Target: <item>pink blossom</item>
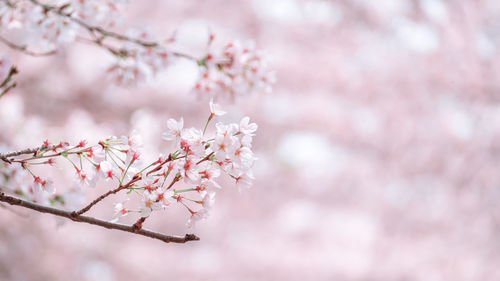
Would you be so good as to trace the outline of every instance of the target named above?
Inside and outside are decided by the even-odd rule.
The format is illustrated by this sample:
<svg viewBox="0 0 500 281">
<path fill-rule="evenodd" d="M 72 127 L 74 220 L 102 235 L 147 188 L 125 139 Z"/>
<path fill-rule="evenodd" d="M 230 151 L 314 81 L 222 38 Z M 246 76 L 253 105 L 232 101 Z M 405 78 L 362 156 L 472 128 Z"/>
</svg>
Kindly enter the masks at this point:
<svg viewBox="0 0 500 281">
<path fill-rule="evenodd" d="M 227 111 L 223 111 L 221 106 L 218 104 L 213 103 L 213 98 L 211 98 L 209 103 L 211 115 L 210 118 L 212 118 L 214 116 L 221 116 L 227 113 L 225 112 Z"/>
<path fill-rule="evenodd" d="M 179 122 L 174 119 L 169 119 L 167 122 L 168 131 L 162 134 L 163 139 L 168 141 L 180 138 L 184 123 L 183 118 L 180 118 Z"/>
<path fill-rule="evenodd" d="M 214 192 L 207 192 L 203 197 L 201 203 L 204 209 L 209 210 L 211 210 L 212 209 L 215 202 L 215 197 L 216 193 Z"/>
<path fill-rule="evenodd" d="M 201 210 L 194 212 L 192 212 L 192 214 L 190 218 L 187 223 L 187 225 L 189 228 L 193 228 L 197 222 L 203 219 L 205 219 L 209 217 L 209 213 L 207 209 L 201 209 Z"/>
<path fill-rule="evenodd" d="M 250 119 L 247 115 L 246 117 L 242 118 L 239 125 L 239 132 L 246 135 L 250 135 L 255 132 L 258 128 L 258 125 L 254 123 L 249 123 Z"/>
<path fill-rule="evenodd" d="M 122 217 L 126 216 L 129 212 L 129 211 L 124 205 L 126 201 L 125 202 L 117 203 L 115 204 L 114 209 L 115 210 L 114 213 L 113 217 L 111 220 L 111 222 L 118 222 Z"/>
</svg>

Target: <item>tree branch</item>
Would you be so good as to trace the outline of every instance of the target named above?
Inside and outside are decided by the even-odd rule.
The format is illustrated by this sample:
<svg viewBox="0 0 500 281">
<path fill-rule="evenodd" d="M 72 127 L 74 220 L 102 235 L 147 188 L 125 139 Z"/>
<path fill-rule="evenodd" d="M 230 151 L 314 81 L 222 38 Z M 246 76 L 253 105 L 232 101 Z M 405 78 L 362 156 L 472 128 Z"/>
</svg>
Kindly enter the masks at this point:
<svg viewBox="0 0 500 281">
<path fill-rule="evenodd" d="M 139 176 L 139 178 L 135 178 L 128 183 L 124 185 L 121 185 L 117 188 L 109 191 L 103 194 L 94 200 L 86 206 L 80 210 L 78 211 L 74 211 L 72 215 L 77 216 L 81 215 L 89 210 L 95 205 L 107 197 L 112 194 L 115 194 L 120 191 L 128 187 L 140 178 Z"/>
<path fill-rule="evenodd" d="M 54 50 L 46 52 L 36 52 L 29 50 L 28 50 L 26 45 L 18 45 L 12 42 L 11 42 L 4 38 L 0 36 L 0 42 L 1 42 L 9 47 L 9 48 L 20 51 L 28 55 L 33 56 L 49 56 L 54 54 L 58 51 L 56 50 Z"/>
<path fill-rule="evenodd" d="M 81 209 L 81 210 L 73 212 L 74 214 L 72 215 L 81 215 L 88 211 L 95 205 L 110 195 L 115 194 L 118 192 L 131 186 L 136 182 L 142 179 L 142 176 L 138 175 L 137 175 L 124 185 L 121 185 L 117 188 L 109 191 L 103 194 Z M 168 162 L 182 158 L 186 157 L 185 156 L 174 158 L 173 159 L 171 154 L 169 157 L 153 169 L 145 174 L 149 175 L 154 172 L 159 170 Z M 170 189 L 175 182 L 177 182 L 180 178 L 176 176 L 177 177 L 174 177 L 173 181 L 167 189 Z"/>
<path fill-rule="evenodd" d="M 18 74 L 18 71 L 16 67 L 15 66 L 11 66 L 7 75 L 1 83 L 0 86 L 0 88 L 4 88 L 3 89 L 0 93 L 0 98 L 4 96 L 9 91 L 17 86 L 16 82 L 14 82 L 9 85 L 9 82 L 11 82 L 14 75 Z"/>
<path fill-rule="evenodd" d="M 7 75 L 3 81 L 0 85 L 0 88 L 7 86 L 7 84 L 11 81 L 13 76 L 19 73 L 18 68 L 17 70 L 16 66 L 11 66 Z"/>
<path fill-rule="evenodd" d="M 133 225 L 131 226 L 109 222 L 86 216 L 78 215 L 74 216 L 74 212 L 61 210 L 56 208 L 41 205 L 6 195 L 0 191 L 0 201 L 5 202 L 9 204 L 23 207 L 44 213 L 47 213 L 66 218 L 76 222 L 81 222 L 95 225 L 110 229 L 114 229 L 137 234 L 151 238 L 160 240 L 167 243 L 171 242 L 174 243 L 182 243 L 199 240 L 199 237 L 193 234 L 187 234 L 184 236 L 171 236 L 139 228 Z"/>
<path fill-rule="evenodd" d="M 160 46 L 159 42 L 147 41 L 123 35 L 112 31 L 106 30 L 101 27 L 91 25 L 77 18 L 73 17 L 71 13 L 64 12 L 64 5 L 60 7 L 44 4 L 36 0 L 29 0 L 33 4 L 41 7 L 46 11 L 51 11 L 59 16 L 64 17 L 80 26 L 88 31 L 94 39 L 85 40 L 91 43 L 95 44 L 106 49 L 115 55 L 124 55 L 123 50 L 118 50 L 101 42 L 107 37 L 116 39 L 116 40 L 129 42 L 148 48 L 155 48 Z M 43 52 L 35 52 L 27 49 L 27 45 L 18 45 L 0 36 L 0 42 L 15 50 L 17 50 L 31 56 L 49 56 L 57 53 L 56 49 L 51 51 Z M 188 54 L 177 52 L 169 52 L 175 56 L 184 58 L 198 62 L 198 59 Z M 96 37 L 98 33 L 101 37 Z"/>
<path fill-rule="evenodd" d="M 17 85 L 18 84 L 14 83 L 5 88 L 0 92 L 0 98 L 2 97 L 8 92 L 12 89 L 16 87 Z"/>
<path fill-rule="evenodd" d="M 51 150 L 57 147 L 55 146 L 46 146 L 42 145 L 42 146 L 35 148 L 31 148 L 18 151 L 11 152 L 7 153 L 0 153 L 0 159 L 1 159 L 7 162 L 10 162 L 7 158 L 21 155 L 26 154 L 33 154 L 37 152 L 38 151 L 47 150 Z"/>
</svg>

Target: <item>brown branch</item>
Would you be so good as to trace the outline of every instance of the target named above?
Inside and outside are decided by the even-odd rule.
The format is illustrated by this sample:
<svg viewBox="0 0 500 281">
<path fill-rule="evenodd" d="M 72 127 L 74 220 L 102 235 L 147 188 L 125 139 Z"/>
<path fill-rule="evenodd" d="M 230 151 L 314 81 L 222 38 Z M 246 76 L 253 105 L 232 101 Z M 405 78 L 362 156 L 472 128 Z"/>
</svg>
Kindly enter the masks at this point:
<svg viewBox="0 0 500 281">
<path fill-rule="evenodd" d="M 139 218 L 136 222 L 137 223 L 134 223 L 132 227 L 138 230 L 141 229 L 142 229 L 143 223 L 145 222 L 148 217 L 143 217 Z"/>
<path fill-rule="evenodd" d="M 175 183 L 179 181 L 181 177 L 180 175 L 176 175 L 172 180 L 172 181 L 167 188 L 168 191 Z"/>
<path fill-rule="evenodd" d="M 0 207 L 6 210 L 11 212 L 16 215 L 24 218 L 28 218 L 28 215 L 17 211 L 18 210 L 14 210 L 11 206 L 8 206 L 2 203 L 0 203 Z"/>
<path fill-rule="evenodd" d="M 0 191 L 0 201 L 5 202 L 9 204 L 23 207 L 44 213 L 47 213 L 66 218 L 77 222 L 81 222 L 95 225 L 110 229 L 114 229 L 132 233 L 160 240 L 167 243 L 171 242 L 174 243 L 182 243 L 199 240 L 199 237 L 193 234 L 187 234 L 184 236 L 171 236 L 143 229 L 138 229 L 137 227 L 114 223 L 97 219 L 93 217 L 84 216 L 80 215 L 74 216 L 74 212 L 66 211 L 51 207 L 41 205 L 6 195 Z"/>
<path fill-rule="evenodd" d="M 134 177 L 134 178 L 124 185 L 121 185 L 117 188 L 109 191 L 103 194 L 94 200 L 89 204 L 80 210 L 78 211 L 73 212 L 73 215 L 76 216 L 81 215 L 88 211 L 95 205 L 110 195 L 115 194 L 118 192 L 131 186 L 136 182 L 142 179 L 142 176 L 138 175 Z M 151 174 L 153 172 L 160 170 L 166 163 L 182 158 L 186 157 L 185 156 L 174 158 L 173 159 L 171 155 L 169 155 L 169 157 L 152 170 L 145 174 L 147 175 Z M 168 188 L 168 189 L 172 187 L 172 185 L 180 179 L 180 178 L 176 176 L 173 181 Z"/>
<path fill-rule="evenodd" d="M 109 191 L 103 194 L 81 209 L 77 211 L 73 211 L 72 214 L 73 217 L 79 216 L 85 213 L 91 209 L 95 205 L 110 195 L 118 193 L 118 192 L 131 186 L 136 182 L 142 179 L 142 176 L 136 176 L 127 183 L 125 185 L 121 185 L 115 189 Z M 28 154 L 35 153 L 42 150 L 53 149 L 57 146 L 50 146 L 48 147 L 44 146 L 38 147 L 40 148 L 27 149 L 15 152 L 11 152 L 6 154 L 0 154 L 0 159 L 9 163 L 16 162 L 22 163 L 28 160 L 37 159 L 36 157 L 27 159 L 20 160 L 8 159 L 8 157 L 18 156 L 24 154 Z M 147 174 L 149 175 L 153 171 L 159 170 L 165 164 L 170 161 L 185 157 L 186 156 L 174 158 L 172 158 L 170 154 L 167 159 L 161 163 L 154 169 Z M 175 177 L 169 188 L 177 181 L 178 181 L 178 177 Z M 62 154 L 58 153 L 53 155 L 50 155 L 50 157 L 54 157 Z"/>
<path fill-rule="evenodd" d="M 213 152 L 212 152 L 205 157 L 196 163 L 196 165 L 197 165 L 209 159 L 210 159 L 210 157 L 215 153 Z"/>
<path fill-rule="evenodd" d="M 115 194 L 123 189 L 128 187 L 128 185 L 124 185 L 126 186 L 120 186 L 117 188 L 109 191 L 103 194 L 94 200 L 89 204 L 83 208 L 78 211 L 74 211 L 73 214 L 73 216 L 78 216 L 88 211 L 95 205 L 107 197 L 112 194 Z"/>
<path fill-rule="evenodd" d="M 120 191 L 131 186 L 132 185 L 137 181 L 141 179 L 143 177 L 137 176 L 124 185 L 120 185 L 118 188 L 111 190 L 97 198 L 89 204 L 80 210 L 78 211 L 73 212 L 73 216 L 77 216 L 81 215 L 89 210 L 95 205 L 107 197 L 112 194 L 115 194 Z"/>
<path fill-rule="evenodd" d="M 56 148 L 56 146 L 46 146 L 42 145 L 42 146 L 35 148 L 30 148 L 22 150 L 6 153 L 0 153 L 0 159 L 10 163 L 11 161 L 6 158 L 22 155 L 25 154 L 34 154 L 40 151 L 45 150 L 51 150 Z"/>
</svg>

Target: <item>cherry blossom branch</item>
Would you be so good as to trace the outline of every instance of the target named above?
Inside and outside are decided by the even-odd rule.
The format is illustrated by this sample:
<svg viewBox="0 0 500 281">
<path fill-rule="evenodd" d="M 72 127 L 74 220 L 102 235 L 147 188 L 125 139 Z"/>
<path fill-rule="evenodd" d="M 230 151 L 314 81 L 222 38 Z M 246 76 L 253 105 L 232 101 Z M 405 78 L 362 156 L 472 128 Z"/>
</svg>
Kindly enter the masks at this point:
<svg viewBox="0 0 500 281">
<path fill-rule="evenodd" d="M 199 77 L 193 90 L 198 93 L 213 96 L 223 95 L 231 99 L 238 95 L 242 95 L 248 92 L 259 89 L 271 92 L 275 77 L 274 72 L 268 70 L 265 55 L 250 44 L 241 45 L 237 40 L 218 47 L 213 44 L 215 36 L 212 32 L 207 42 L 206 53 L 195 56 L 170 49 L 169 44 L 175 42 L 175 36 L 171 37 L 166 40 L 151 40 L 147 31 L 137 35 L 126 35 L 106 29 L 112 24 L 108 25 L 99 20 L 93 21 L 93 14 L 86 15 L 85 1 L 80 1 L 63 4 L 48 4 L 40 0 L 24 0 L 12 3 L 7 0 L 0 0 L 0 4 L 6 3 L 6 9 L 0 9 L 0 17 L 6 17 L 7 12 L 17 12 L 22 15 L 11 24 L 20 26 L 27 30 L 35 31 L 40 37 L 41 45 L 50 46 L 57 48 L 61 43 L 66 44 L 76 40 L 97 46 L 111 53 L 116 59 L 107 70 L 121 85 L 133 84 L 139 81 L 144 81 L 163 70 L 170 64 L 172 58 L 183 58 L 196 62 L 199 68 Z M 27 50 L 27 46 L 15 44 L 3 38 L 0 41 L 10 47 L 24 52 L 31 55 L 49 55 L 56 52 L 38 53 Z M 112 16 L 108 15 L 112 21 Z"/>
<path fill-rule="evenodd" d="M 107 197 L 112 194 L 115 194 L 122 190 L 127 188 L 137 181 L 141 179 L 141 177 L 136 177 L 130 181 L 126 184 L 125 185 L 121 185 L 117 188 L 109 191 L 100 196 L 94 200 L 89 204 L 80 210 L 75 212 L 73 212 L 74 216 L 78 216 L 88 211 L 95 205 Z"/>
<path fill-rule="evenodd" d="M 86 42 L 90 42 L 105 48 L 109 51 L 115 55 L 126 55 L 123 50 L 117 50 L 103 43 L 104 38 L 110 37 L 120 41 L 130 42 L 140 46 L 148 48 L 152 48 L 159 47 L 160 43 L 152 41 L 147 41 L 135 38 L 111 31 L 105 29 L 99 26 L 91 25 L 85 22 L 80 19 L 73 17 L 71 13 L 63 12 L 69 5 L 64 5 L 60 7 L 50 5 L 41 3 L 36 0 L 30 0 L 33 4 L 41 7 L 47 12 L 52 11 L 58 15 L 64 17 L 73 22 L 77 24 L 81 27 L 87 30 L 94 39 L 92 40 L 85 40 Z M 171 52 L 172 55 L 196 61 L 199 60 L 187 54 L 176 52 Z M 96 37 L 96 31 L 100 36 L 101 37 Z"/>
<path fill-rule="evenodd" d="M 40 147 L 0 154 L 0 158 L 5 162 L 0 167 L 0 184 L 8 187 L 0 186 L 0 190 L 43 206 L 55 206 L 60 204 L 75 211 L 69 212 L 72 219 L 78 218 L 109 196 L 128 188 L 128 194 L 134 193 L 142 197 L 139 208 L 130 209 L 124 206 L 124 202 L 115 204 L 115 212 L 113 222 L 130 213 L 138 213 L 142 217 L 132 226 L 135 231 L 142 228 L 143 224 L 153 211 L 164 210 L 173 203 L 183 205 L 191 215 L 187 226 L 191 226 L 198 220 L 207 218 L 214 202 L 215 192 L 208 189 L 221 187 L 216 181 L 222 171 L 232 177 L 237 184 L 250 185 L 253 178 L 251 171 L 255 158 L 250 148 L 251 142 L 257 127 L 256 123 L 249 123 L 249 117 L 244 117 L 239 124 L 235 123 L 228 124 L 216 123 L 217 130 L 213 138 L 205 137 L 201 130 L 194 128 L 183 128 L 183 118 L 178 121 L 170 118 L 167 122 L 168 131 L 161 135 L 164 140 L 175 141 L 176 149 L 166 157 L 161 154 L 156 160 L 148 165 L 142 163 L 141 156 L 142 139 L 138 133 L 134 131 L 129 135 L 120 138 L 112 136 L 100 141 L 94 145 L 88 145 L 85 139 L 73 145 L 65 141 L 53 146 L 46 139 Z M 68 161 L 75 170 L 77 182 L 74 187 L 57 193 L 52 179 L 39 176 L 35 167 L 39 165 L 57 165 L 58 159 Z M 84 186 L 95 186 L 99 180 L 118 180 L 118 187 L 109 190 L 81 208 L 84 198 Z M 209 104 L 211 113 L 209 119 L 224 114 L 212 100 Z M 171 188 L 182 179 L 192 187 L 178 190 Z M 198 196 L 199 200 L 190 196 L 185 197 L 185 192 Z M 166 184 L 170 174 L 170 184 Z M 89 176 L 91 170 L 93 174 Z"/>
<path fill-rule="evenodd" d="M 66 211 L 55 208 L 45 206 L 34 203 L 17 198 L 6 195 L 0 192 L 0 201 L 7 203 L 11 205 L 19 206 L 34 210 L 39 212 L 51 214 L 69 219 L 76 222 L 81 222 L 95 225 L 110 229 L 114 229 L 132 233 L 163 241 L 167 243 L 183 243 L 200 240 L 195 234 L 187 234 L 184 236 L 171 236 L 143 229 L 135 225 L 130 226 L 126 225 L 109 222 L 86 216 L 79 215 L 75 215 L 74 212 Z"/>
<path fill-rule="evenodd" d="M 136 223 L 134 223 L 132 227 L 136 228 L 137 229 L 142 229 L 143 224 L 149 216 L 147 217 L 142 217 L 137 220 Z"/>
<path fill-rule="evenodd" d="M 43 8 L 47 12 L 52 11 L 60 16 L 66 17 L 73 22 L 88 30 L 88 31 L 92 33 L 97 32 L 101 35 L 103 40 L 106 37 L 110 37 L 114 38 L 118 40 L 130 42 L 146 47 L 155 47 L 159 45 L 158 43 L 154 42 L 145 41 L 140 39 L 132 38 L 121 34 L 106 30 L 98 26 L 94 26 L 86 23 L 80 19 L 72 17 L 71 13 L 67 13 L 63 11 L 70 6 L 67 4 L 60 7 L 50 5 L 41 3 L 37 0 L 29 0 L 34 4 Z"/>
<path fill-rule="evenodd" d="M 0 42 L 1 42 L 10 48 L 15 50 L 20 51 L 28 55 L 33 56 L 48 56 L 53 55 L 57 53 L 57 50 L 53 50 L 46 52 L 33 52 L 35 51 L 28 50 L 26 45 L 19 45 L 12 42 L 0 36 Z"/>
<path fill-rule="evenodd" d="M 3 89 L 0 93 L 0 98 L 2 97 L 8 92 L 12 89 L 16 87 L 18 85 L 15 83 L 12 84 Z"/>
<path fill-rule="evenodd" d="M 152 48 L 159 47 L 160 43 L 152 41 L 148 41 L 135 38 L 111 31 L 105 29 L 99 26 L 89 24 L 78 18 L 73 17 L 71 13 L 65 12 L 65 9 L 69 7 L 69 5 L 56 6 L 42 3 L 36 0 L 28 0 L 33 4 L 42 8 L 46 14 L 50 11 L 69 20 L 74 23 L 87 30 L 93 39 L 82 40 L 83 38 L 78 39 L 87 43 L 92 43 L 106 49 L 116 56 L 127 56 L 126 50 L 119 50 L 103 43 L 104 38 L 113 38 L 120 41 L 128 42 L 147 48 Z M 46 52 L 35 52 L 27 49 L 27 45 L 18 45 L 0 36 L 0 42 L 1 42 L 12 49 L 20 51 L 31 56 L 48 56 L 56 54 L 58 50 L 53 50 Z M 198 59 L 190 55 L 178 52 L 170 52 L 173 56 L 181 57 L 195 61 L 198 61 Z M 2 0 L 8 3 L 10 1 Z"/>
<path fill-rule="evenodd" d="M 118 192 L 131 186 L 136 182 L 142 179 L 142 176 L 135 176 L 134 178 L 124 185 L 121 185 L 117 188 L 109 191 L 103 194 L 94 200 L 89 204 L 78 211 L 74 212 L 74 215 L 81 215 L 88 211 L 95 205 L 110 195 L 118 193 Z M 176 160 L 182 158 L 184 158 L 184 156 L 173 158 L 172 159 L 172 155 L 169 155 L 169 157 L 152 170 L 147 173 L 147 175 L 148 175 L 156 171 L 160 170 L 162 166 L 171 161 Z M 176 179 L 177 177 L 173 178 Z"/>
<path fill-rule="evenodd" d="M 13 76 L 19 73 L 16 67 L 15 66 L 11 66 L 7 75 L 0 85 L 0 88 L 4 87 L 11 81 Z"/>
<path fill-rule="evenodd" d="M 8 158 L 22 155 L 27 154 L 34 154 L 41 151 L 47 150 L 51 150 L 56 148 L 57 146 L 52 145 L 50 146 L 42 145 L 42 146 L 35 148 L 30 148 L 12 152 L 6 153 L 0 153 L 0 159 L 1 159 L 6 162 L 11 162 Z"/>
<path fill-rule="evenodd" d="M 1 92 L 0 93 L 0 98 L 4 96 L 9 91 L 17 86 L 17 84 L 18 83 L 14 82 L 9 85 L 14 75 L 18 74 L 18 71 L 16 67 L 15 66 L 11 66 L 7 75 L 4 79 L 0 84 L 0 88 L 3 88 Z"/>
</svg>

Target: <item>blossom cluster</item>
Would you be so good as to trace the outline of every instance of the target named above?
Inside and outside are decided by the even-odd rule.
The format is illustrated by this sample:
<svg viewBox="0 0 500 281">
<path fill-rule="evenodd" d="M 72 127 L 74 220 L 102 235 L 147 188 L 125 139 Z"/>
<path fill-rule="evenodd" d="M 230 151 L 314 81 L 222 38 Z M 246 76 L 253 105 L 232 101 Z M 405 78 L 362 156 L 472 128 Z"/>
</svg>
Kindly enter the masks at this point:
<svg viewBox="0 0 500 281">
<path fill-rule="evenodd" d="M 103 1 L 89 0 L 51 1 L 46 3 L 35 0 L 4 0 L 0 2 L 0 23 L 2 27 L 9 29 L 14 29 L 29 36 L 31 41 L 40 43 L 41 47 L 45 49 L 51 49 L 55 48 L 61 44 L 71 43 L 75 40 L 82 27 L 78 22 L 83 21 L 89 24 L 98 24 L 104 26 L 114 26 L 120 18 L 120 12 L 123 8 L 125 1 L 115 0 L 107 0 Z"/>
<path fill-rule="evenodd" d="M 214 43 L 215 34 L 211 34 L 207 44 L 207 51 L 203 56 L 198 57 L 172 50 L 171 43 L 175 43 L 175 34 L 163 44 L 158 43 L 149 32 L 132 29 L 123 35 L 104 29 L 113 27 L 122 21 L 120 15 L 127 1 L 123 0 L 109 0 L 103 1 L 89 0 L 53 1 L 44 2 L 37 0 L 0 0 L 0 28 L 8 30 L 15 30 L 18 40 L 21 33 L 26 39 L 16 48 L 27 52 L 27 47 L 41 49 L 45 52 L 52 53 L 62 46 L 77 40 L 94 44 L 109 51 L 115 57 L 115 62 L 107 69 L 113 79 L 120 84 L 127 85 L 151 79 L 169 66 L 171 59 L 180 57 L 194 61 L 199 67 L 199 80 L 193 85 L 196 92 L 207 93 L 212 97 L 219 95 L 232 97 L 243 94 L 255 89 L 260 90 L 271 91 L 271 86 L 275 80 L 274 73 L 268 70 L 266 57 L 251 45 L 245 46 L 236 41 L 217 47 Z"/>
<path fill-rule="evenodd" d="M 61 192 L 57 193 L 53 179 L 37 175 L 33 168 L 36 166 L 45 165 L 56 166 L 57 161 L 56 157 L 63 155 L 67 156 L 78 147 L 75 146 L 71 147 L 67 142 L 62 142 L 57 145 L 53 146 L 49 149 L 38 150 L 33 156 L 19 160 L 12 159 L 7 161 L 0 161 L 0 191 L 12 193 L 22 197 L 30 201 L 45 205 L 54 205 L 63 207 L 66 209 L 73 210 L 79 208 L 84 202 L 84 189 L 79 185 L 75 184 L 70 188 Z M 8 151 L 8 147 L 2 147 L 2 151 Z"/>
<path fill-rule="evenodd" d="M 164 140 L 174 142 L 175 148 L 173 152 L 159 155 L 155 161 L 146 162 L 142 153 L 143 143 L 140 135 L 136 130 L 127 136 L 107 138 L 94 145 L 88 145 L 85 140 L 74 145 L 64 142 L 55 145 L 45 141 L 42 147 L 30 157 L 5 158 L 0 169 L 0 190 L 11 192 L 37 203 L 57 205 L 73 210 L 80 208 L 84 202 L 85 190 L 103 181 L 108 185 L 113 183 L 118 186 L 116 191 L 127 190 L 127 194 L 139 197 L 140 203 L 137 207 L 128 207 L 132 203 L 122 202 L 115 205 L 114 221 L 130 213 L 137 213 L 146 219 L 153 211 L 162 210 L 175 203 L 180 204 L 188 210 L 191 216 L 188 222 L 191 226 L 197 221 L 207 217 L 214 203 L 215 190 L 221 187 L 217 180 L 221 174 L 226 174 L 239 185 L 250 186 L 253 180 L 252 169 L 256 157 L 252 151 L 252 139 L 258 127 L 245 116 L 239 123 L 225 124 L 221 122 L 215 123 L 215 132 L 207 134 L 207 128 L 213 118 L 225 113 L 218 105 L 210 102 L 211 113 L 203 130 L 195 128 L 185 128 L 182 118 L 178 120 L 169 119 L 167 123 L 168 130 L 161 136 Z M 38 165 L 58 165 L 62 161 L 66 161 L 74 168 L 75 180 L 74 187 L 64 192 L 57 192 L 53 180 L 49 178 L 43 178 L 36 173 L 34 167 Z"/>
<path fill-rule="evenodd" d="M 171 59 L 175 55 L 164 46 L 153 43 L 137 44 L 133 42 L 125 42 L 118 51 L 112 50 L 116 58 L 115 62 L 108 68 L 108 71 L 116 82 L 121 85 L 127 85 L 135 83 L 139 81 L 145 81 L 155 77 L 155 75 L 164 70 L 170 65 Z M 129 38 L 139 38 L 145 42 L 153 42 L 152 36 L 149 32 L 136 30 L 129 30 Z"/>
<path fill-rule="evenodd" d="M 271 87 L 276 80 L 274 72 L 269 71 L 267 67 L 267 59 L 261 51 L 255 49 L 253 44 L 244 45 L 237 41 L 228 43 L 221 48 L 214 48 L 212 42 L 215 36 L 211 34 L 210 38 L 208 52 L 201 62 L 203 66 L 199 80 L 195 86 L 195 90 L 200 93 L 214 95 L 219 93 L 226 96 L 232 97 L 247 93 L 255 89 L 267 92 L 271 92 Z"/>
</svg>

